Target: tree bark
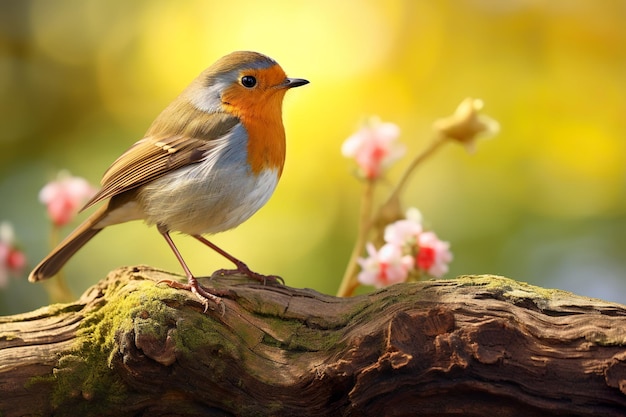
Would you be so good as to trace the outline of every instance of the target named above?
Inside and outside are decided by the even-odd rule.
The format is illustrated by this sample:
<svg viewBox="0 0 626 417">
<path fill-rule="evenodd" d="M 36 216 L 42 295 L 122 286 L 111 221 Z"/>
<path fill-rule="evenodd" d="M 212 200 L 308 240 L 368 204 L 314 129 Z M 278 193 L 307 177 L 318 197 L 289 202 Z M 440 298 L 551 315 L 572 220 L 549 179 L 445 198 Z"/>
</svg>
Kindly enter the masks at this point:
<svg viewBox="0 0 626 417">
<path fill-rule="evenodd" d="M 200 280 L 206 285 L 229 291 L 224 313 L 218 309 L 206 311 L 193 294 L 155 282 L 181 277 L 147 267 L 117 269 L 72 304 L 54 305 L 21 315 L 0 317 L 0 415 L 7 417 L 30 415 L 78 416 L 563 416 L 626 416 L 626 306 L 536 287 L 495 276 L 465 276 L 454 279 L 395 285 L 367 295 L 344 299 L 332 297 L 306 289 L 254 284 L 239 277 Z"/>
</svg>

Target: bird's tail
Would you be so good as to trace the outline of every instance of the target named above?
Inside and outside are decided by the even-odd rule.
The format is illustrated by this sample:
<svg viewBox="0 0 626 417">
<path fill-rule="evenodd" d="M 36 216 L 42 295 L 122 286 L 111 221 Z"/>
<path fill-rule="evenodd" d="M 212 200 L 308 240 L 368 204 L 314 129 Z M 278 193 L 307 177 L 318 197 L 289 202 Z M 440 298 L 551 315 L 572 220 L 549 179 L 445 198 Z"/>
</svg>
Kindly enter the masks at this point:
<svg viewBox="0 0 626 417">
<path fill-rule="evenodd" d="M 93 237 L 103 229 L 94 227 L 106 216 L 107 205 L 105 203 L 98 211 L 94 213 L 79 226 L 36 266 L 30 274 L 28 280 L 34 282 L 53 277 L 77 251 L 81 248 Z"/>
</svg>

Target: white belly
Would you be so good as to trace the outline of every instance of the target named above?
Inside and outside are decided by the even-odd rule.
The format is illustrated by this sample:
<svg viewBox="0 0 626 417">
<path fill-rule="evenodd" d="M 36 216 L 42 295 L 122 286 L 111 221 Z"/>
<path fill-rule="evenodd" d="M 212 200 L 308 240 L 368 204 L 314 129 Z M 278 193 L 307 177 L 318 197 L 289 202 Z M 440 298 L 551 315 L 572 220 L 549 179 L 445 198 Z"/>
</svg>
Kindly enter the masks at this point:
<svg viewBox="0 0 626 417">
<path fill-rule="evenodd" d="M 138 196 L 147 223 L 162 225 L 168 230 L 182 232 L 188 234 L 209 234 L 221 232 L 235 227 L 249 218 L 269 200 L 278 182 L 277 170 L 266 170 L 257 175 L 251 173 L 247 165 L 227 165 L 222 167 L 209 161 L 204 161 L 173 172 L 144 186 Z"/>
</svg>

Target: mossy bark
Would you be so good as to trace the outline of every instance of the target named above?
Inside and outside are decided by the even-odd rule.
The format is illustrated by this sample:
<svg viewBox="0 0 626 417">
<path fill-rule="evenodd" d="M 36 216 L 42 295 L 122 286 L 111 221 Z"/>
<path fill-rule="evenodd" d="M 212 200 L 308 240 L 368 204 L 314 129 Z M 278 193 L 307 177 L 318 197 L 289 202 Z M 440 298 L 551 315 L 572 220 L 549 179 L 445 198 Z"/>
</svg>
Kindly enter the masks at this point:
<svg viewBox="0 0 626 417">
<path fill-rule="evenodd" d="M 522 416 L 581 415 L 621 416 L 626 414 L 626 306 L 535 287 L 496 276 L 473 276 L 392 286 L 368 295 L 345 299 L 323 295 L 310 290 L 254 284 L 237 277 L 201 282 L 230 291 L 223 314 L 219 309 L 207 312 L 191 293 L 156 284 L 157 280 L 181 278 L 149 267 L 121 268 L 87 291 L 76 303 L 50 306 L 25 314 L 0 318 L 0 415 L 111 416 L 213 415 L 218 416 L 401 416 L 405 415 Z"/>
</svg>

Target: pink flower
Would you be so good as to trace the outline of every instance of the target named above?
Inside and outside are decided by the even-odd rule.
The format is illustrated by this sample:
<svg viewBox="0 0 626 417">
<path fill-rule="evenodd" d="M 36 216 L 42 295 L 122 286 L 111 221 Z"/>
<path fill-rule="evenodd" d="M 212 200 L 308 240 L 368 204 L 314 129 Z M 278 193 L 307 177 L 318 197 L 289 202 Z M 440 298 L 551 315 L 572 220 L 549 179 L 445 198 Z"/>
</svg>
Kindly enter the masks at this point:
<svg viewBox="0 0 626 417">
<path fill-rule="evenodd" d="M 14 233 L 11 224 L 3 221 L 0 225 L 0 287 L 5 287 L 8 283 L 8 275 L 20 275 L 26 265 L 26 256 L 14 245 Z"/>
<path fill-rule="evenodd" d="M 70 176 L 67 171 L 61 171 L 58 175 L 57 180 L 49 183 L 39 192 L 39 200 L 47 206 L 48 215 L 56 226 L 62 226 L 70 222 L 77 214 L 79 210 L 94 194 L 96 190 L 83 178 Z"/>
<path fill-rule="evenodd" d="M 372 118 L 362 128 L 347 139 L 342 146 L 342 154 L 346 157 L 354 158 L 359 167 L 361 175 L 370 180 L 378 178 L 382 173 L 384 169 L 404 155 L 405 151 L 405 147 L 395 142 L 400 132 L 399 127 L 392 123 L 382 123 L 378 118 Z"/>
<path fill-rule="evenodd" d="M 358 276 L 358 280 L 361 284 L 368 285 L 373 285 L 378 288 L 406 281 L 410 270 L 413 268 L 414 260 L 412 256 L 402 254 L 402 250 L 398 246 L 391 244 L 385 244 L 378 252 L 370 242 L 367 247 L 369 258 L 359 258 L 358 262 L 361 265 L 362 269 Z"/>
<path fill-rule="evenodd" d="M 430 275 L 438 278 L 444 275 L 448 270 L 448 265 L 452 260 L 452 255 L 449 249 L 449 243 L 439 240 L 434 232 L 424 232 L 419 235 L 417 243 L 417 253 L 415 257 L 415 261 L 418 268 L 424 271 Z"/>
<path fill-rule="evenodd" d="M 417 209 L 412 208 L 407 211 L 406 219 L 400 220 L 390 224 L 385 228 L 384 237 L 385 242 L 395 245 L 402 248 L 410 248 L 416 245 L 418 237 L 423 230 L 421 223 L 421 215 Z"/>
</svg>

